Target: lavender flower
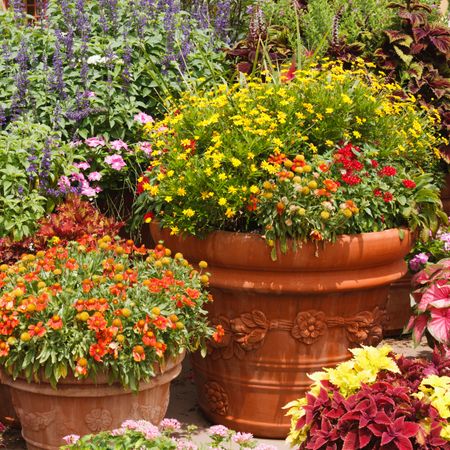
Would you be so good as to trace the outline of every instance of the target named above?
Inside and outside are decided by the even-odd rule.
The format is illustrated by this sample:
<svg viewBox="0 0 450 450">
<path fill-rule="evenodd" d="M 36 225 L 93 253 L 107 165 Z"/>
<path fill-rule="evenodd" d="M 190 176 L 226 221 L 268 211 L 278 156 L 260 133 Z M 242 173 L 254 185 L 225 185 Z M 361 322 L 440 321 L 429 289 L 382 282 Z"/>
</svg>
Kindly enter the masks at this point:
<svg viewBox="0 0 450 450">
<path fill-rule="evenodd" d="M 429 255 L 425 253 L 420 253 L 416 255 L 409 261 L 409 263 L 410 269 L 415 272 L 420 271 L 418 270 L 422 269 L 423 265 L 426 264 L 429 258 Z"/>
<path fill-rule="evenodd" d="M 16 62 L 19 66 L 15 78 L 16 91 L 13 96 L 11 108 L 13 117 L 17 118 L 27 106 L 27 101 L 26 96 L 29 83 L 28 76 L 29 58 L 26 40 L 22 39 L 18 53 L 16 58 Z"/>
<path fill-rule="evenodd" d="M 231 0 L 219 0 L 217 3 L 216 15 L 214 23 L 215 34 L 220 38 L 225 40 L 227 39 L 228 29 L 230 28 Z"/>
<path fill-rule="evenodd" d="M 191 9 L 191 14 L 194 19 L 198 24 L 201 29 L 204 29 L 210 26 L 210 22 L 209 11 L 207 3 L 203 0 L 194 0 Z"/>
<path fill-rule="evenodd" d="M 64 100 L 67 96 L 65 92 L 65 84 L 63 78 L 63 63 L 60 48 L 60 41 L 62 41 L 62 38 L 60 30 L 55 30 L 55 35 L 57 39 L 55 44 L 55 48 L 52 61 L 53 65 L 53 73 L 50 78 L 50 90 L 51 90 L 59 94 L 59 95 Z"/>
<path fill-rule="evenodd" d="M 1 105 L 0 107 L 0 128 L 1 128 L 6 124 L 6 120 L 5 111 L 3 107 Z"/>
</svg>

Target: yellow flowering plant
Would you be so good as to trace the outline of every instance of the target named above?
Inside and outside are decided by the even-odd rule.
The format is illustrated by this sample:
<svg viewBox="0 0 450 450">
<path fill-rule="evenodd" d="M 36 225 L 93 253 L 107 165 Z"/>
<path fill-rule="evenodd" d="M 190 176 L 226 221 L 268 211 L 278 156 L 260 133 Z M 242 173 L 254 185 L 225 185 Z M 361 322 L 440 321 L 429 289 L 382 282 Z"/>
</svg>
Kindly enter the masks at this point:
<svg viewBox="0 0 450 450">
<path fill-rule="evenodd" d="M 287 238 L 304 241 L 308 239 L 331 240 L 338 234 L 376 231 L 397 226 L 436 228 L 439 205 L 438 192 L 429 175 L 423 172 L 435 166 L 438 140 L 434 133 L 435 115 L 416 108 L 414 97 L 400 97 L 398 85 L 385 85 L 362 64 L 348 71 L 339 65 L 326 63 L 321 67 L 282 73 L 280 78 L 269 81 L 245 80 L 231 87 L 223 85 L 201 95 L 187 95 L 162 121 L 145 125 L 145 131 L 153 149 L 153 158 L 147 171 L 139 178 L 136 217 L 150 221 L 155 217 L 174 233 L 202 234 L 218 229 L 237 231 L 257 231 L 265 235 L 270 246 L 279 239 L 285 249 Z"/>
<path fill-rule="evenodd" d="M 305 396 L 285 406 L 291 419 L 291 428 L 287 441 L 300 450 L 314 448 L 325 448 L 325 444 L 333 448 L 345 448 L 370 450 L 388 448 L 425 450 L 431 448 L 447 449 L 450 444 L 450 393 L 449 360 L 443 353 L 434 352 L 432 361 L 421 359 L 410 359 L 393 353 L 389 345 L 378 348 L 364 347 L 352 350 L 353 356 L 352 360 L 339 364 L 336 368 L 325 369 L 309 376 L 314 382 Z"/>
</svg>

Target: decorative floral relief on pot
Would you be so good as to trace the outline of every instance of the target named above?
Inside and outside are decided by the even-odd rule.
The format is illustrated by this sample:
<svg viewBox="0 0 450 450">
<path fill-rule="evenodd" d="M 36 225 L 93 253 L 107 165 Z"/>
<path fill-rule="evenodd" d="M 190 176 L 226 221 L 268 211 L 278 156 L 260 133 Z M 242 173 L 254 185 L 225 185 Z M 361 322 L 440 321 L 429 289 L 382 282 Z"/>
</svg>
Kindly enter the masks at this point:
<svg viewBox="0 0 450 450">
<path fill-rule="evenodd" d="M 167 410 L 169 402 L 169 396 L 166 396 L 160 404 L 145 405 L 143 404 L 134 404 L 132 408 L 131 416 L 136 419 L 143 419 L 148 421 L 152 423 L 158 423 L 164 415 Z"/>
<path fill-rule="evenodd" d="M 244 359 L 247 352 L 261 348 L 267 333 L 271 330 L 282 330 L 290 332 L 291 336 L 302 344 L 312 345 L 322 337 L 329 328 L 338 327 L 345 328 L 347 337 L 351 345 L 376 345 L 382 340 L 382 324 L 386 318 L 386 311 L 376 308 L 372 311 L 363 311 L 354 316 L 348 317 L 333 316 L 328 318 L 323 311 L 311 310 L 298 313 L 294 321 L 284 320 L 268 320 L 262 311 L 255 310 L 251 312 L 242 314 L 232 319 L 222 315 L 212 319 L 213 325 L 222 325 L 225 335 L 220 343 L 211 342 L 209 350 L 213 359 L 231 359 L 233 356 L 240 360 Z"/>
<path fill-rule="evenodd" d="M 20 419 L 20 421 L 23 427 L 27 427 L 36 432 L 41 431 L 47 428 L 51 423 L 55 421 L 56 413 L 55 411 L 52 411 L 40 413 L 33 413 L 27 412 L 21 408 L 16 408 L 17 413 Z"/>
<path fill-rule="evenodd" d="M 208 403 L 210 411 L 216 414 L 224 416 L 228 414 L 229 402 L 228 395 L 222 385 L 214 381 L 209 381 L 204 384 L 204 394 Z"/>
<path fill-rule="evenodd" d="M 104 409 L 97 408 L 90 411 L 85 417 L 85 422 L 88 428 L 94 433 L 109 428 L 112 422 L 112 415 L 108 410 Z"/>
</svg>

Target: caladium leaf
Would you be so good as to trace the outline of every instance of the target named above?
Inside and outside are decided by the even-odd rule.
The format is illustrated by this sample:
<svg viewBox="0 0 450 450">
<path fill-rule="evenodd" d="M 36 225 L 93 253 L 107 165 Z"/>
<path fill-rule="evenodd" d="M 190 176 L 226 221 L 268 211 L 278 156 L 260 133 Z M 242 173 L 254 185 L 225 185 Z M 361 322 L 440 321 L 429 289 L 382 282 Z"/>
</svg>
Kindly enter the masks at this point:
<svg viewBox="0 0 450 450">
<path fill-rule="evenodd" d="M 431 309 L 431 319 L 428 324 L 428 329 L 432 336 L 438 341 L 445 344 L 450 345 L 450 308 L 443 309 Z"/>
</svg>

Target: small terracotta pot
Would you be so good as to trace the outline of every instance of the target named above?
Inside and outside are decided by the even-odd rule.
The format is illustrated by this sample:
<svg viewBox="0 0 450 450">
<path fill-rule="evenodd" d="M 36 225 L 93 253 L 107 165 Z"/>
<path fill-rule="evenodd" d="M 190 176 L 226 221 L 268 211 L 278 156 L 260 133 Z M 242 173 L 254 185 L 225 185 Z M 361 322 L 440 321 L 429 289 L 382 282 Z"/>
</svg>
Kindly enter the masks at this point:
<svg viewBox="0 0 450 450">
<path fill-rule="evenodd" d="M 389 337 L 400 336 L 403 332 L 404 327 L 406 326 L 412 314 L 410 295 L 412 291 L 411 280 L 412 282 L 412 276 L 409 272 L 399 280 L 390 285 L 386 310 L 387 316 L 383 332 L 384 336 Z"/>
<path fill-rule="evenodd" d="M 10 386 L 14 406 L 22 425 L 22 435 L 27 444 L 28 450 L 57 450 L 64 444 L 63 437 L 69 434 L 85 435 L 119 427 L 125 419 L 143 419 L 158 425 L 164 416 L 168 407 L 170 382 L 181 372 L 181 363 L 185 356 L 184 352 L 176 358 L 170 359 L 167 363 L 152 380 L 146 383 L 140 383 L 139 391 L 135 393 L 125 389 L 118 383 L 108 385 L 106 377 L 99 377 L 96 382 L 89 380 L 78 380 L 71 376 L 59 381 L 56 391 L 47 382 L 31 383 L 19 378 L 14 380 L 2 370 L 1 374 L 2 382 Z"/>
<path fill-rule="evenodd" d="M 286 437 L 289 429 L 289 421 L 282 407 L 287 403 L 304 395 L 311 382 L 307 375 L 324 367 L 333 366 L 350 358 L 349 348 L 362 344 L 375 345 L 382 339 L 382 324 L 386 314 L 386 303 L 389 284 L 402 277 L 407 269 L 403 259 L 412 246 L 412 235 L 405 229 L 404 240 L 400 239 L 398 230 L 338 237 L 337 241 L 318 248 L 312 243 L 305 244 L 297 251 L 279 255 L 277 261 L 272 261 L 269 248 L 260 236 L 253 234 L 213 232 L 203 240 L 192 237 L 171 236 L 169 230 L 161 230 L 154 222 L 150 227 L 155 241 L 163 240 L 170 249 L 182 253 L 192 263 L 204 260 L 209 263 L 210 287 L 214 300 L 208 307 L 211 323 L 223 325 L 226 334 L 220 344 L 212 344 L 205 359 L 195 353 L 193 364 L 201 408 L 209 419 L 237 430 L 252 432 L 256 436 L 278 438 Z"/>
</svg>

